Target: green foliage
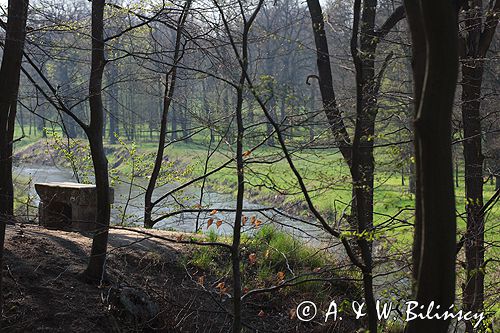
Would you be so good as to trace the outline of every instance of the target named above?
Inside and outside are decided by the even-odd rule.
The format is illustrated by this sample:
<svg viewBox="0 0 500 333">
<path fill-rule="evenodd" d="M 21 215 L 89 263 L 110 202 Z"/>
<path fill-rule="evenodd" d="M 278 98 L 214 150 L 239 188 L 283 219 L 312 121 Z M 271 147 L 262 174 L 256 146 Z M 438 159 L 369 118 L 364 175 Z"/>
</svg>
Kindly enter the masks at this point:
<svg viewBox="0 0 500 333">
<path fill-rule="evenodd" d="M 61 133 L 53 129 L 44 128 L 44 132 L 49 140 L 47 142 L 50 147 L 63 157 L 67 164 L 72 170 L 77 180 L 82 183 L 91 183 L 90 179 L 93 175 L 93 169 L 92 160 L 88 143 L 80 139 L 65 139 Z"/>
<path fill-rule="evenodd" d="M 251 236 L 244 236 L 242 240 L 241 253 L 244 284 L 249 288 L 259 287 L 278 284 L 284 279 L 304 273 L 310 273 L 316 268 L 323 267 L 331 263 L 328 255 L 304 244 L 300 239 L 295 238 L 283 231 L 279 231 L 270 226 L 264 226 Z M 225 276 L 231 272 L 231 263 L 228 251 L 219 247 L 209 247 L 205 246 L 194 249 L 186 259 L 187 263 L 218 276 Z M 230 238 L 219 236 L 211 229 L 206 236 L 208 241 L 230 243 Z M 324 284 L 315 282 L 300 285 L 302 291 L 317 290 Z M 307 277 L 296 280 L 301 281 Z"/>
</svg>

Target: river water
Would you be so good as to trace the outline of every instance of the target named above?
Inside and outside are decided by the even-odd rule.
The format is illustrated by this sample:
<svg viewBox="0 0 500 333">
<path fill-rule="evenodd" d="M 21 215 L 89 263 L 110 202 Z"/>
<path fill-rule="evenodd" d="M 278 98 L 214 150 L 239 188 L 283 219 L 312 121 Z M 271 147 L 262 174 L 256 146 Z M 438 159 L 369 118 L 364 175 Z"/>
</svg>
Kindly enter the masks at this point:
<svg viewBox="0 0 500 333">
<path fill-rule="evenodd" d="M 157 223 L 154 228 L 193 232 L 198 221 L 199 226 L 203 232 L 211 230 L 223 235 L 232 234 L 232 223 L 235 214 L 231 212 L 220 212 L 219 210 L 234 209 L 236 205 L 234 195 L 218 193 L 204 189 L 202 200 L 202 207 L 207 210 L 218 210 L 216 214 L 211 215 L 210 212 L 183 212 L 167 218 Z M 114 191 L 114 203 L 112 207 L 112 224 L 143 226 L 144 188 L 147 180 L 140 178 L 136 178 L 132 187 L 128 183 L 117 182 L 113 185 Z M 58 182 L 76 182 L 73 172 L 69 169 L 52 166 L 23 164 L 14 168 L 14 178 L 20 183 L 26 184 L 25 188 L 32 200 L 31 204 L 35 206 L 39 205 L 39 198 L 34 187 L 35 183 Z M 265 224 L 272 224 L 278 228 L 285 228 L 287 232 L 306 239 L 311 239 L 310 235 L 318 236 L 319 232 L 318 228 L 307 225 L 299 221 L 270 210 L 261 212 L 249 211 L 265 208 L 264 206 L 245 200 L 244 204 L 245 214 L 249 219 L 242 231 L 252 233 L 255 229 L 250 225 L 250 218 L 254 216 Z M 200 202 L 201 191 L 200 182 L 193 184 L 184 190 L 181 194 L 177 194 L 175 199 L 171 197 L 158 205 L 154 213 L 155 216 L 191 209 Z M 180 184 L 172 184 L 155 189 L 153 200 L 161 196 Z M 210 217 L 214 219 L 212 226 L 207 229 L 207 221 Z M 222 224 L 217 228 L 216 224 L 217 220 L 223 220 Z M 177 203 L 181 202 L 182 206 Z"/>
</svg>

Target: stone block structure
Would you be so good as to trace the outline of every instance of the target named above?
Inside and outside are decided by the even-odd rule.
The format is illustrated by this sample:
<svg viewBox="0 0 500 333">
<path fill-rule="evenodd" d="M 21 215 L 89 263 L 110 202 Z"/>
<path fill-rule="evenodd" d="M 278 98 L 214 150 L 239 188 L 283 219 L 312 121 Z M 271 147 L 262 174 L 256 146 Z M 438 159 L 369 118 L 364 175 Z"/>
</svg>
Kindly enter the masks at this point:
<svg viewBox="0 0 500 333">
<path fill-rule="evenodd" d="M 67 182 L 52 182 L 50 183 L 39 183 L 35 184 L 35 188 L 40 198 L 39 211 L 39 224 L 47 228 L 62 230 L 68 230 L 91 231 L 96 229 L 97 201 L 96 185 Z M 110 200 L 113 204 L 114 196 L 114 191 L 110 188 Z"/>
</svg>

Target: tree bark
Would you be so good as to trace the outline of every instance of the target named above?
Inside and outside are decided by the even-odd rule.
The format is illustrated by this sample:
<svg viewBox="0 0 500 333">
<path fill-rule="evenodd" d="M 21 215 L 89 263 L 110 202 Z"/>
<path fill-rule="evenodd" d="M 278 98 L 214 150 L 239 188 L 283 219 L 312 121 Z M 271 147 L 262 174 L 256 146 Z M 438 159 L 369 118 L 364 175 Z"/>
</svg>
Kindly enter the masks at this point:
<svg viewBox="0 0 500 333">
<path fill-rule="evenodd" d="M 350 166 L 351 160 L 350 139 L 343 121 L 341 113 L 337 105 L 335 93 L 333 86 L 333 82 L 330 61 L 330 57 L 324 24 L 323 14 L 319 0 L 307 0 L 308 9 L 311 17 L 317 56 L 317 66 L 318 70 L 320 91 L 323 103 L 323 107 L 337 144 L 343 157 Z"/>
<path fill-rule="evenodd" d="M 481 212 L 483 205 L 483 163 L 480 106 L 480 102 L 482 74 L 482 64 L 478 61 L 471 60 L 462 63 L 462 115 L 464 131 L 464 152 L 465 186 L 467 221 L 467 229 L 465 237 L 466 279 L 463 294 L 464 310 L 476 312 L 482 309 L 484 298 L 484 274 L 482 269 L 484 261 L 484 218 Z M 468 323 L 466 332 L 472 332 L 472 325 Z"/>
<path fill-rule="evenodd" d="M 351 52 L 355 66 L 356 80 L 356 120 L 355 131 L 352 145 L 336 101 L 333 83 L 323 16 L 319 0 L 307 0 L 309 11 L 311 17 L 317 54 L 317 61 L 320 90 L 325 112 L 337 145 L 344 159 L 350 168 L 353 184 L 353 195 L 352 220 L 356 225 L 359 234 L 369 234 L 373 229 L 373 212 L 374 162 L 373 148 L 375 129 L 375 122 L 378 110 L 378 103 L 377 99 L 380 87 L 375 71 L 375 59 L 378 42 L 405 16 L 403 7 L 398 7 L 385 22 L 379 30 L 375 29 L 375 22 L 377 6 L 377 0 L 356 0 L 354 4 L 353 17 L 353 30 L 351 38 Z M 367 305 L 368 319 L 368 327 L 371 332 L 377 332 L 377 316 L 373 289 L 371 241 L 362 237 L 357 240 L 363 262 L 362 269 L 365 301 Z M 388 57 L 377 76 L 382 76 L 389 57 Z"/>
<path fill-rule="evenodd" d="M 85 129 L 89 142 L 94 169 L 97 195 L 97 214 L 96 221 L 97 229 L 94 234 L 89 263 L 87 268 L 84 273 L 84 277 L 89 281 L 93 283 L 100 283 L 104 278 L 110 216 L 110 190 L 108 174 L 108 163 L 104 149 L 103 142 L 103 134 L 104 112 L 102 97 L 102 81 L 105 64 L 103 31 L 104 27 L 103 17 L 105 0 L 92 0 L 92 44 L 91 67 L 89 86 L 90 124 Z"/>
<path fill-rule="evenodd" d="M 176 140 L 178 136 L 177 130 L 178 118 L 178 110 L 177 112 L 176 108 L 172 107 L 171 118 L 171 140 Z"/>
<path fill-rule="evenodd" d="M 110 144 L 115 144 L 117 140 L 116 139 L 116 135 L 119 135 L 119 126 L 118 122 L 119 112 L 119 102 L 118 104 L 119 96 L 119 88 L 117 83 L 118 75 L 118 69 L 116 64 L 112 63 L 110 69 L 110 80 L 111 87 L 110 92 L 111 96 L 109 98 L 109 116 L 108 139 Z"/>
<path fill-rule="evenodd" d="M 450 1 L 406 0 L 405 5 L 411 32 L 413 48 L 415 96 L 417 114 L 415 118 L 415 141 L 417 176 L 416 215 L 414 248 L 413 256 L 416 301 L 426 307 L 433 301 L 443 309 L 453 304 L 455 295 L 455 273 L 456 227 L 451 142 L 451 118 L 458 68 L 457 21 L 455 9 Z M 407 332 L 446 332 L 450 321 L 421 319 L 418 318 L 408 323 Z"/>
<path fill-rule="evenodd" d="M 26 31 L 27 10 L 29 2 L 28 0 L 9 0 L 8 5 L 8 14 L 7 23 L 5 27 L 6 32 L 5 43 L 3 43 L 3 56 L 0 71 L 0 118 L 0 237 L 0 310 L 3 302 L 2 293 L 2 286 L 3 254 L 6 224 L 13 219 L 14 197 L 14 193 L 12 173 L 12 158 L 15 121 L 21 68 Z"/>
<path fill-rule="evenodd" d="M 483 24 L 483 0 L 475 0 L 470 2 L 463 2 L 465 32 L 464 37 L 459 39 L 461 43 L 460 47 L 462 82 L 461 106 L 464 138 L 463 146 L 465 177 L 465 186 L 467 221 L 467 229 L 465 237 L 466 279 L 463 289 L 463 299 L 464 311 L 480 312 L 483 308 L 484 298 L 484 235 L 485 223 L 482 211 L 483 207 L 483 167 L 484 157 L 482 151 L 482 131 L 480 110 L 481 106 L 481 95 L 484 66 L 484 59 L 489 48 L 493 37 L 493 33 L 498 21 L 498 16 L 486 16 Z M 473 333 L 473 327 L 471 322 L 466 322 L 466 332 Z M 496 2 L 492 12 L 498 12 L 500 0 Z"/>
<path fill-rule="evenodd" d="M 165 146 L 167 133 L 167 125 L 168 113 L 171 105 L 176 83 L 177 75 L 177 66 L 182 56 L 181 44 L 183 27 L 186 20 L 192 2 L 191 0 L 187 0 L 183 8 L 183 11 L 180 16 L 177 23 L 177 29 L 175 47 L 173 58 L 173 64 L 171 68 L 166 74 L 164 95 L 158 146 L 154 164 L 145 194 L 144 226 L 151 229 L 154 225 L 152 218 L 152 211 L 155 205 L 156 204 L 152 201 L 152 197 L 158 177 L 160 173 L 163 160 Z"/>
</svg>

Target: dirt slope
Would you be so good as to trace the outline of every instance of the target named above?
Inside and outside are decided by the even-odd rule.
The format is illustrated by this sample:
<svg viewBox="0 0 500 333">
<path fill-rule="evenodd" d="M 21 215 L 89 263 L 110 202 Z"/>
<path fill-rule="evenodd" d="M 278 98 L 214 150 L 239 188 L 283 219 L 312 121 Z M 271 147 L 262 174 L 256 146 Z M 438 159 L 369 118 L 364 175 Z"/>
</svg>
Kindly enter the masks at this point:
<svg viewBox="0 0 500 333">
<path fill-rule="evenodd" d="M 107 266 L 107 282 L 98 287 L 87 284 L 80 279 L 80 273 L 85 269 L 92 239 L 88 236 L 73 232 L 47 230 L 35 225 L 16 224 L 7 228 L 4 272 L 4 293 L 5 303 L 0 332 L 229 332 L 231 325 L 231 304 L 229 296 L 217 293 L 216 285 L 221 281 L 231 282 L 229 276 L 218 277 L 209 275 L 185 264 L 190 252 L 189 246 L 148 238 L 131 231 L 111 230 Z M 339 332 L 351 332 L 356 329 L 347 320 L 323 327 L 310 323 L 302 324 L 289 313 L 304 296 L 279 294 L 262 295 L 246 303 L 244 311 L 244 321 L 248 325 L 245 332 Z M 173 239 L 179 238 L 179 233 L 155 230 L 147 230 L 152 233 Z M 203 286 L 198 283 L 203 275 Z"/>
</svg>

